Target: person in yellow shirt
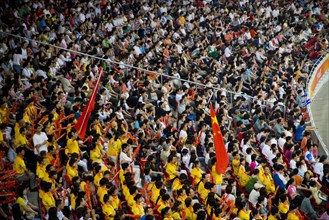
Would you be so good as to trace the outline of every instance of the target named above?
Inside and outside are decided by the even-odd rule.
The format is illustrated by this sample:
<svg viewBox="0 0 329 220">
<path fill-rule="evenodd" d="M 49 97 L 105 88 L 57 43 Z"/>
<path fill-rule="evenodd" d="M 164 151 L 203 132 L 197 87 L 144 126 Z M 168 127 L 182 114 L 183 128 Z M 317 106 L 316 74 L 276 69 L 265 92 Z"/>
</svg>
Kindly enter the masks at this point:
<svg viewBox="0 0 329 220">
<path fill-rule="evenodd" d="M 4 139 L 3 132 L 3 131 L 6 127 L 6 126 L 5 124 L 1 124 L 1 121 L 0 124 L 0 146 L 3 146 L 7 148 L 11 148 L 10 147 L 6 142 Z"/>
<path fill-rule="evenodd" d="M 271 171 L 269 167 L 267 166 L 265 166 L 264 171 L 264 179 L 263 177 L 264 184 L 266 187 L 267 192 L 268 194 L 270 193 L 274 193 L 275 191 L 275 186 Z"/>
<path fill-rule="evenodd" d="M 183 204 L 180 200 L 176 200 L 173 206 L 172 211 L 173 212 L 172 216 L 174 220 L 178 220 L 182 219 L 182 216 Z"/>
<path fill-rule="evenodd" d="M 17 147 L 28 147 L 28 141 L 26 137 L 26 129 L 23 127 L 19 129 L 19 132 L 15 138 L 15 142 Z"/>
<path fill-rule="evenodd" d="M 295 203 L 291 203 L 290 206 L 290 210 L 287 217 L 287 220 L 299 220 L 298 209 L 297 211 L 298 207 Z"/>
<path fill-rule="evenodd" d="M 247 203 L 243 201 L 239 203 L 238 206 L 237 216 L 241 219 L 239 220 L 250 220 L 250 216 L 251 210 L 247 210 L 246 204 Z"/>
<path fill-rule="evenodd" d="M 234 159 L 232 161 L 233 174 L 236 176 L 238 176 L 240 164 L 240 156 L 238 151 L 234 151 L 232 154 L 232 155 Z"/>
<path fill-rule="evenodd" d="M 76 158 L 71 158 L 68 163 L 66 167 L 66 171 L 68 176 L 69 176 L 69 177 L 71 181 L 73 177 L 78 176 L 78 162 Z"/>
<path fill-rule="evenodd" d="M 31 189 L 35 189 L 37 186 L 35 174 L 28 170 L 23 159 L 25 154 L 25 149 L 22 147 L 18 147 L 16 150 L 17 156 L 14 162 L 13 167 L 13 168 L 16 172 L 15 179 L 19 182 L 28 181 L 29 179 L 30 183 L 30 187 Z"/>
<path fill-rule="evenodd" d="M 44 180 L 41 184 L 44 192 L 42 196 L 40 198 L 42 202 L 43 207 L 44 206 L 47 211 L 52 207 L 56 207 L 56 203 L 53 194 L 51 192 L 52 183 L 44 182 Z"/>
<path fill-rule="evenodd" d="M 158 180 L 160 181 L 155 182 L 155 184 L 153 188 L 149 190 L 152 190 L 151 199 L 151 200 L 153 203 L 154 204 L 155 204 L 160 194 L 160 190 L 163 189 L 164 185 L 162 181 Z"/>
<path fill-rule="evenodd" d="M 95 172 L 93 173 L 95 174 L 94 177 L 94 185 L 97 187 L 99 187 L 99 182 L 103 177 L 103 173 L 101 169 L 103 168 L 99 165 L 97 165 L 94 169 Z"/>
<path fill-rule="evenodd" d="M 212 176 L 214 184 L 216 184 L 217 188 L 217 194 L 220 195 L 221 195 L 221 190 L 222 186 L 221 185 L 223 182 L 223 174 L 217 172 L 216 167 L 216 157 L 212 158 L 213 161 L 212 166 Z"/>
<path fill-rule="evenodd" d="M 172 213 L 172 211 L 170 207 L 168 206 L 166 207 L 165 207 L 162 209 L 161 216 L 163 220 L 173 220 Z"/>
<path fill-rule="evenodd" d="M 279 216 L 280 218 L 279 211 L 278 207 L 274 206 L 273 205 L 271 209 L 271 214 L 268 216 L 268 220 L 275 220 L 280 219 Z"/>
<path fill-rule="evenodd" d="M 179 178 L 174 179 L 172 186 L 172 191 L 176 191 L 182 188 L 183 186 L 182 182 L 183 184 L 188 178 L 186 174 L 182 173 L 183 174 L 180 174 Z"/>
<path fill-rule="evenodd" d="M 201 180 L 203 172 L 204 173 L 202 169 L 200 167 L 200 163 L 199 161 L 195 161 L 194 166 L 192 169 L 191 174 L 192 179 L 193 177 L 193 184 L 194 186 L 198 184 Z"/>
<path fill-rule="evenodd" d="M 105 194 L 103 199 L 104 203 L 102 206 L 102 211 L 105 217 L 106 215 L 107 219 L 112 220 L 113 220 L 116 213 L 116 212 L 112 206 L 111 203 L 111 197 L 107 194 Z"/>
<path fill-rule="evenodd" d="M 136 200 L 135 202 L 134 198 L 137 194 L 138 192 L 138 188 L 134 185 L 128 185 L 129 189 L 129 193 L 128 197 L 126 197 L 127 202 L 128 206 L 132 208 L 133 207 L 136 205 Z"/>
<path fill-rule="evenodd" d="M 65 149 L 65 154 L 69 156 L 70 155 L 74 153 L 78 154 L 79 155 L 80 155 L 80 151 L 79 144 L 77 139 L 78 137 L 78 133 L 76 132 L 71 131 L 68 135 L 68 138 Z"/>
<path fill-rule="evenodd" d="M 245 187 L 250 179 L 250 178 L 249 174 L 250 176 L 251 168 L 249 166 L 243 167 L 244 166 L 240 166 L 238 177 L 239 177 L 239 184 L 241 187 Z"/>
<path fill-rule="evenodd" d="M 286 195 L 285 194 L 281 194 L 283 195 L 280 195 L 279 200 L 279 212 L 284 215 L 288 213 L 289 209 L 289 205 L 290 205 Z"/>
<path fill-rule="evenodd" d="M 45 158 L 40 156 L 41 157 L 38 157 L 37 161 L 38 161 L 37 165 L 36 174 L 39 179 L 44 180 L 44 179 L 46 175 L 46 162 Z"/>
<path fill-rule="evenodd" d="M 100 164 L 103 164 L 104 163 L 102 158 L 103 156 L 101 150 L 100 151 L 99 146 L 98 148 L 94 142 L 90 147 L 90 158 L 92 162 L 96 162 Z"/>
<path fill-rule="evenodd" d="M 17 196 L 16 203 L 19 204 L 21 210 L 23 215 L 26 215 L 27 219 L 34 219 L 34 217 L 38 215 L 38 207 L 37 207 L 26 200 L 27 193 L 29 188 L 23 185 L 17 189 Z"/>
<path fill-rule="evenodd" d="M 109 182 L 109 180 L 105 178 L 102 178 L 100 181 L 100 185 L 97 190 L 97 196 L 98 200 L 102 203 L 100 204 L 104 204 L 104 195 L 107 194 L 107 190 L 106 186 Z"/>
<path fill-rule="evenodd" d="M 177 156 L 175 155 L 169 155 L 168 160 L 168 162 L 166 166 L 165 170 L 169 177 L 169 181 L 173 182 L 175 178 L 179 177 L 181 173 L 177 171 Z"/>
<path fill-rule="evenodd" d="M 193 208 L 193 204 L 192 204 L 193 202 L 191 198 L 188 198 L 184 201 L 185 205 L 185 209 L 184 207 L 183 212 L 185 212 L 186 218 L 187 219 L 195 220 L 196 218 L 196 214 L 194 212 Z"/>
<path fill-rule="evenodd" d="M 169 194 L 166 193 L 162 195 L 160 200 L 159 200 L 157 205 L 159 205 L 159 206 L 157 210 L 160 214 L 162 210 L 166 207 L 170 207 L 170 199 L 171 199 Z"/>
<path fill-rule="evenodd" d="M 120 200 L 118 196 L 118 189 L 114 187 L 113 186 L 110 190 L 111 203 L 112 207 L 116 210 L 118 210 L 120 206 Z"/>
<path fill-rule="evenodd" d="M 111 137 L 110 140 L 108 143 L 108 146 L 107 157 L 108 155 L 115 164 L 117 162 L 119 153 L 120 153 L 122 144 L 123 144 L 118 133 L 115 133 L 112 139 Z"/>
<path fill-rule="evenodd" d="M 265 185 L 264 182 L 265 175 L 263 174 L 265 173 L 264 168 L 267 164 L 267 160 L 264 158 L 262 158 L 259 165 L 257 169 L 259 170 L 258 178 L 260 182 L 264 185 Z"/>
<path fill-rule="evenodd" d="M 135 195 L 134 199 L 136 202 L 135 204 L 132 208 L 132 213 L 135 215 L 139 216 L 139 218 L 136 219 L 140 219 L 141 216 L 145 215 L 144 214 L 144 208 L 142 202 L 143 202 L 143 198 L 142 195 L 138 193 L 138 194 Z"/>
</svg>

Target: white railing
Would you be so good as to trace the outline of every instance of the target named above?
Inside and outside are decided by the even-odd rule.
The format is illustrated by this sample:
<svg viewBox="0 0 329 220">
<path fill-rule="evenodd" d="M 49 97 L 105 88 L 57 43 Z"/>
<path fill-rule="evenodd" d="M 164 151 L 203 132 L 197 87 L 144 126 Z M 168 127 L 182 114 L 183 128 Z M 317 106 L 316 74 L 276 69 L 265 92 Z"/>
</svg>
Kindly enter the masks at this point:
<svg viewBox="0 0 329 220">
<path fill-rule="evenodd" d="M 307 81 L 307 90 L 308 97 L 311 101 L 312 102 L 314 98 L 323 85 L 328 81 L 329 69 L 329 68 L 324 68 L 326 62 L 329 62 L 329 54 L 328 54 L 319 58 L 311 70 Z M 327 155 L 328 156 L 329 156 L 329 152 L 328 147 L 327 147 L 317 129 L 314 129 L 313 132 L 315 136 L 319 143 L 319 145 Z M 316 127 L 313 117 L 312 111 L 311 108 L 311 104 L 307 105 L 307 110 L 310 117 L 311 126 Z"/>
</svg>

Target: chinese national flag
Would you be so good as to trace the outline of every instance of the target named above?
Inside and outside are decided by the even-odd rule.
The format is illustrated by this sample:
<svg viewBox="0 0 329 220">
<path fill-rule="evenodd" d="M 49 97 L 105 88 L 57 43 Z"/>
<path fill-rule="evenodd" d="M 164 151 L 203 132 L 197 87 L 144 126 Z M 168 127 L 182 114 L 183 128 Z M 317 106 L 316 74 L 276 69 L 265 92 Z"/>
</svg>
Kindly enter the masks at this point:
<svg viewBox="0 0 329 220">
<path fill-rule="evenodd" d="M 79 134 L 80 139 L 83 140 L 85 136 L 88 124 L 89 118 L 91 113 L 94 109 L 96 96 L 97 94 L 101 78 L 103 74 L 103 71 L 101 67 L 100 66 L 99 72 L 99 76 L 93 91 L 91 96 L 90 97 L 88 102 L 84 108 L 84 109 L 80 117 L 75 125 L 75 128 Z"/>
<path fill-rule="evenodd" d="M 222 134 L 220 130 L 220 127 L 218 123 L 217 118 L 214 111 L 213 107 L 210 103 L 210 114 L 211 118 L 212 130 L 214 141 L 215 150 L 216 156 L 216 171 L 219 173 L 223 174 L 225 173 L 229 163 L 229 160 L 227 152 L 225 147 L 224 140 Z"/>
</svg>

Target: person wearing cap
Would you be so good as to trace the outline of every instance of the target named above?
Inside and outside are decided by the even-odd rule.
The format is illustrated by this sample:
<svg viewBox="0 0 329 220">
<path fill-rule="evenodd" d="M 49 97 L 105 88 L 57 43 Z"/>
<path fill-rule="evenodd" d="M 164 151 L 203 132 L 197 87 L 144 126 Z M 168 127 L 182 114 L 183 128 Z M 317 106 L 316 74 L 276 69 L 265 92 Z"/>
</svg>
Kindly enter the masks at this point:
<svg viewBox="0 0 329 220">
<path fill-rule="evenodd" d="M 262 184 L 258 183 L 257 182 L 254 186 L 254 189 L 250 192 L 248 201 L 254 206 L 252 207 L 256 207 L 258 200 L 259 195 L 260 197 L 260 192 L 259 192 L 262 187 L 265 187 Z"/>
</svg>

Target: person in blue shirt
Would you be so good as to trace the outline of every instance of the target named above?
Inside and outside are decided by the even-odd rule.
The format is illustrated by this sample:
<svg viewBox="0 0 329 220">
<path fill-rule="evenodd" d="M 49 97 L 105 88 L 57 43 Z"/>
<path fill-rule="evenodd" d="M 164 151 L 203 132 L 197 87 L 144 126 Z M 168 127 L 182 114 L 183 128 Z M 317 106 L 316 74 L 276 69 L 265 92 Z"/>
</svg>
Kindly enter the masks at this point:
<svg viewBox="0 0 329 220">
<path fill-rule="evenodd" d="M 299 141 L 297 142 L 301 141 L 303 137 L 303 133 L 306 129 L 305 121 L 301 120 L 299 125 L 297 127 L 295 133 L 295 137 L 296 141 Z"/>
<path fill-rule="evenodd" d="M 153 209 L 150 207 L 146 207 L 144 211 L 145 211 L 145 215 L 144 215 L 139 219 L 142 220 L 155 220 L 155 218 L 153 216 Z"/>
<path fill-rule="evenodd" d="M 276 169 L 276 171 L 278 172 L 274 173 L 273 178 L 275 185 L 275 187 L 279 186 L 280 189 L 285 190 L 287 181 L 284 175 L 284 166 L 282 165 L 277 165 L 275 169 Z"/>
</svg>

